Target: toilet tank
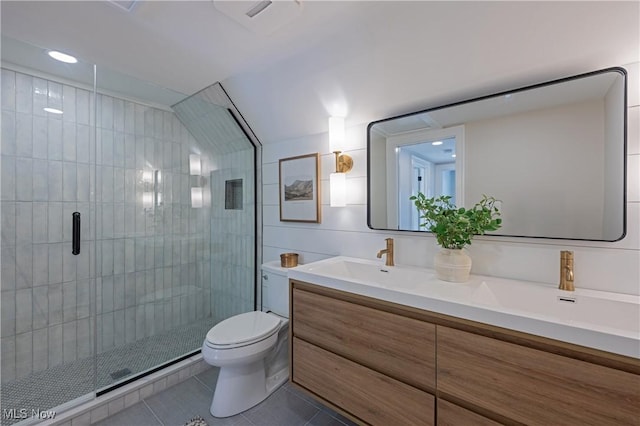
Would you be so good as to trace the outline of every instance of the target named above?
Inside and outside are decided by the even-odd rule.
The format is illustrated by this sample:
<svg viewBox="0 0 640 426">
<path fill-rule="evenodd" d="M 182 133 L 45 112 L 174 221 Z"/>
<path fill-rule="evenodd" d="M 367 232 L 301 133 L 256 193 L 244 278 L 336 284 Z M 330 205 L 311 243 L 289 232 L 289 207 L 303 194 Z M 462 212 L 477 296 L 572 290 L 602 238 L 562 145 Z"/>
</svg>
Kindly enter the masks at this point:
<svg viewBox="0 0 640 426">
<path fill-rule="evenodd" d="M 289 318 L 289 293 L 287 269 L 280 266 L 280 261 L 266 263 L 262 265 L 262 311 L 266 312 L 271 311 L 277 314 Z"/>
</svg>

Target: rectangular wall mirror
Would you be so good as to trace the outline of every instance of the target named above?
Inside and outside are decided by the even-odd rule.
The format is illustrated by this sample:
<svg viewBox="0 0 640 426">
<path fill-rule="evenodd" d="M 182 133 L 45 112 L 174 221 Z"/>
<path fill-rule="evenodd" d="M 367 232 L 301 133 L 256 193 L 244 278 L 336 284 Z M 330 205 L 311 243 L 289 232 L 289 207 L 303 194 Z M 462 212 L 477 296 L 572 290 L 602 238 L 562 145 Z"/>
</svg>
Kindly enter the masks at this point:
<svg viewBox="0 0 640 426">
<path fill-rule="evenodd" d="M 458 207 L 470 207 L 487 194 L 501 200 L 503 227 L 493 235 L 599 241 L 617 241 L 625 236 L 626 208 L 626 71 L 622 68 L 610 68 L 373 122 L 368 125 L 368 224 L 370 228 L 384 230 L 422 231 L 418 212 L 409 197 L 420 191 L 428 196 L 450 195 Z"/>
</svg>

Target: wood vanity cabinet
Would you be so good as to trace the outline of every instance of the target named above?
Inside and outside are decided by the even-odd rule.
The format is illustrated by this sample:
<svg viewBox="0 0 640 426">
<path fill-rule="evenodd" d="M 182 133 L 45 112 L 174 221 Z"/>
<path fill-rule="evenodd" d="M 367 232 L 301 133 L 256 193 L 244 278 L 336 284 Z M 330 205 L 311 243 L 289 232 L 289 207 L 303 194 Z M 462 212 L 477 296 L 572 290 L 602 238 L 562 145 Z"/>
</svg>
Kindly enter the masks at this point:
<svg viewBox="0 0 640 426">
<path fill-rule="evenodd" d="M 376 425 L 448 425 L 452 426 L 539 425 L 640 425 L 640 360 L 396 304 L 301 282 L 290 280 L 290 329 L 291 383 L 358 423 Z"/>
<path fill-rule="evenodd" d="M 488 418 L 441 398 L 437 398 L 437 426 L 465 426 L 469 425 L 478 426 L 499 426 L 502 424 Z"/>
<path fill-rule="evenodd" d="M 435 328 L 433 324 L 405 316 L 376 305 L 371 299 L 292 281 L 290 307 L 291 381 L 321 400 L 359 423 L 378 425 L 434 425 L 435 400 Z"/>
<path fill-rule="evenodd" d="M 437 349 L 438 368 L 437 381 L 438 394 L 459 400 L 520 424 L 536 425 L 640 425 L 640 375 L 581 360 L 448 327 L 438 326 Z"/>
</svg>

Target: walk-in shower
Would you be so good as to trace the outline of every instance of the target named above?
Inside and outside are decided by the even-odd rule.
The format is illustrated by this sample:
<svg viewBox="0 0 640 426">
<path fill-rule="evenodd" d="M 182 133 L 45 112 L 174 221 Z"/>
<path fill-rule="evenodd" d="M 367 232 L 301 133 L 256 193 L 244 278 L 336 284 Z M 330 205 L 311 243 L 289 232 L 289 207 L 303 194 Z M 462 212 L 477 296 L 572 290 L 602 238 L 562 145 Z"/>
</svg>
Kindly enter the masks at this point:
<svg viewBox="0 0 640 426">
<path fill-rule="evenodd" d="M 256 214 L 260 146 L 218 83 L 189 97 L 80 61 L 75 64 L 58 63 L 46 55 L 46 49 L 2 38 L 2 130 L 0 175 L 1 285 L 1 386 L 2 425 L 14 424 L 30 416 L 33 410 L 48 410 L 92 398 L 124 382 L 199 350 L 208 329 L 229 316 L 255 309 L 258 218 Z"/>
</svg>

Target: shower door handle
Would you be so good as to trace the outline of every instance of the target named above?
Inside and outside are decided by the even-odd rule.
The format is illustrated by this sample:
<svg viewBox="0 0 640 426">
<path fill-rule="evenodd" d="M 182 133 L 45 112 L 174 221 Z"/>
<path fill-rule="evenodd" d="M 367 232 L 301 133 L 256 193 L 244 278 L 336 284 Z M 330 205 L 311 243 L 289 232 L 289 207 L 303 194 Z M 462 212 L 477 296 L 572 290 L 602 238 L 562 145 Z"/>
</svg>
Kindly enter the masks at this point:
<svg viewBox="0 0 640 426">
<path fill-rule="evenodd" d="M 80 230 L 81 226 L 81 214 L 78 212 L 74 212 L 72 215 L 72 255 L 76 255 L 80 254 L 80 242 L 81 234 Z"/>
</svg>

